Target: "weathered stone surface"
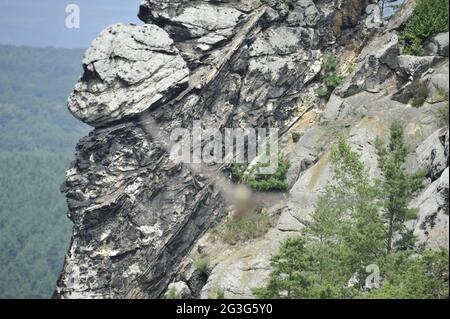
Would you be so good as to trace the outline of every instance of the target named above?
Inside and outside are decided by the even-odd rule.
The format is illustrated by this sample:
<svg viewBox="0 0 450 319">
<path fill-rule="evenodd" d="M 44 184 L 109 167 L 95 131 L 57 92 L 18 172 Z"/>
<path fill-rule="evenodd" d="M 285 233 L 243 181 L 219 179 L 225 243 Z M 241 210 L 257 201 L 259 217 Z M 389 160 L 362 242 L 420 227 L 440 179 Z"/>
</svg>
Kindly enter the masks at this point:
<svg viewBox="0 0 450 319">
<path fill-rule="evenodd" d="M 400 103 L 407 104 L 412 99 L 414 95 L 411 89 L 410 89 L 413 82 L 414 81 L 410 81 L 400 87 L 392 96 L 392 100 L 395 101 L 402 102 Z"/>
<path fill-rule="evenodd" d="M 289 25 L 294 26 L 308 26 L 312 27 L 316 25 L 320 18 L 320 14 L 316 6 L 312 0 L 302 0 L 297 2 L 297 6 L 292 10 L 290 10 L 286 19 Z"/>
<path fill-rule="evenodd" d="M 368 29 L 372 29 L 381 27 L 383 24 L 383 19 L 381 16 L 381 9 L 379 5 L 380 4 L 371 4 L 366 7 L 366 11 L 367 17 L 365 21 L 365 24 Z"/>
<path fill-rule="evenodd" d="M 423 169 L 425 169 L 428 174 L 427 176 L 433 181 L 439 178 L 444 170 L 449 166 L 449 132 L 448 128 L 444 128 L 437 131 L 430 136 L 418 147 L 416 151 L 418 164 Z"/>
<path fill-rule="evenodd" d="M 360 19 L 367 7 L 372 1 L 370 0 L 347 0 L 345 1 L 339 1 L 340 3 L 339 19 L 340 19 L 339 23 L 341 23 L 341 27 L 347 28 L 356 26 L 360 21 Z"/>
<path fill-rule="evenodd" d="M 405 78 L 414 79 L 418 78 L 428 69 L 436 62 L 436 58 L 432 56 L 419 56 L 403 55 L 398 56 L 399 66 L 399 70 Z"/>
<path fill-rule="evenodd" d="M 440 33 L 434 36 L 430 39 L 429 39 L 425 45 L 425 50 L 427 55 L 437 55 L 449 57 L 449 32 L 444 32 L 446 33 Z"/>
<path fill-rule="evenodd" d="M 67 194 L 70 216 L 75 225 L 72 243 L 55 295 L 60 298 L 91 296 L 101 298 L 160 298 L 176 276 L 176 269 L 192 244 L 224 210 L 222 198 L 214 187 L 187 168 L 176 165 L 168 159 L 167 150 L 153 140 L 155 131 L 169 132 L 176 127 L 192 127 L 193 120 L 201 118 L 205 127 L 263 127 L 269 125 L 282 126 L 295 112 L 301 98 L 300 90 L 314 77 L 319 50 L 297 50 L 298 46 L 311 45 L 312 31 L 277 26 L 260 33 L 259 20 L 261 11 L 257 11 L 249 17 L 227 44 L 215 49 L 211 67 L 193 67 L 184 91 L 170 90 L 159 92 L 157 102 L 154 96 L 141 100 L 142 94 L 156 88 L 151 72 L 144 72 L 135 63 L 145 68 L 153 65 L 142 62 L 147 58 L 151 59 L 156 55 L 183 61 L 171 39 L 162 28 L 150 24 L 144 27 L 115 25 L 103 33 L 88 52 L 85 62 L 88 71 L 71 96 L 74 114 L 85 100 L 84 96 L 93 97 L 85 115 L 79 113 L 79 117 L 91 124 L 109 127 L 96 130 L 78 145 L 77 159 L 68 174 L 64 190 Z M 111 112 L 99 102 L 108 105 L 119 91 L 126 97 L 117 114 Z M 148 117 L 154 118 L 160 127 L 149 127 L 145 124 Z M 153 38 L 145 38 L 146 30 L 159 34 L 158 42 Z M 102 67 L 95 68 L 97 57 L 103 58 Z M 93 90 L 101 87 L 100 96 L 106 101 L 100 100 Z M 258 52 L 257 44 L 261 44 L 266 53 Z M 166 71 L 171 63 L 166 63 L 159 68 Z M 124 87 L 121 92 L 115 86 L 118 82 Z M 129 277 L 122 275 L 130 266 Z M 286 37 L 297 40 L 293 43 L 286 41 Z M 182 70 L 187 75 L 187 68 L 184 62 Z M 172 73 L 158 83 L 171 78 Z M 128 115 L 139 115 L 132 120 Z M 127 123 L 117 124 L 116 119 Z"/>
<path fill-rule="evenodd" d="M 109 123 L 121 120 L 127 117 L 141 113 L 156 103 L 161 103 L 164 97 L 171 96 L 188 82 L 189 71 L 185 62 L 173 45 L 173 41 L 164 30 L 154 25 L 136 26 L 132 25 L 116 24 L 103 31 L 86 52 L 83 64 L 85 71 L 84 75 L 76 86 L 68 101 L 69 109 L 74 116 L 86 123 L 95 126 L 103 126 Z"/>
<path fill-rule="evenodd" d="M 186 32 L 181 32 L 190 38 L 197 38 L 212 34 L 225 36 L 230 35 L 230 31 L 235 27 L 243 16 L 242 12 L 230 6 L 217 5 L 217 3 L 200 1 L 154 1 L 150 0 L 142 4 L 142 8 L 147 11 L 150 17 L 141 16 L 145 22 L 155 22 L 160 24 L 164 27 L 169 25 L 176 26 L 173 28 L 168 27 L 167 29 L 171 35 L 177 38 L 180 34 L 175 34 L 175 30 L 179 32 L 181 28 Z"/>
<path fill-rule="evenodd" d="M 431 184 L 415 199 L 411 202 L 410 206 L 419 210 L 419 218 L 413 223 L 409 223 L 414 230 L 414 233 L 422 242 L 435 249 L 442 247 L 448 248 L 449 224 L 449 132 L 448 127 L 436 131 L 431 135 L 417 148 L 416 153 L 417 160 L 420 168 L 428 172 L 427 177 L 431 180 Z"/>
<path fill-rule="evenodd" d="M 142 129 L 130 123 L 96 131 L 79 143 L 77 150 L 77 158 L 67 174 L 67 180 L 63 189 L 67 195 L 70 217 L 74 224 L 74 231 L 71 248 L 65 262 L 64 271 L 58 283 L 56 295 L 61 298 L 121 298 L 126 297 L 155 298 L 161 296 L 170 281 L 168 274 L 175 270 L 185 251 L 198 235 L 208 227 L 210 217 L 221 211 L 221 200 L 216 192 L 211 193 L 207 186 L 196 182 L 193 175 L 185 168 L 171 162 L 164 150 L 156 143 L 150 140 Z M 192 210 L 196 212 L 195 216 L 190 216 Z M 153 287 L 148 292 L 145 287 Z"/>
<path fill-rule="evenodd" d="M 393 76 L 398 67 L 398 57 L 399 47 L 398 36 L 394 33 L 387 33 L 378 37 L 374 37 L 364 48 L 359 57 L 354 71 L 346 79 L 340 87 L 336 89 L 336 94 L 344 98 L 352 95 L 364 90 L 375 93 L 379 91 L 388 84 L 388 79 Z"/>
<path fill-rule="evenodd" d="M 304 134 L 296 144 L 293 150 L 290 155 L 290 159 L 291 165 L 289 170 L 287 179 L 288 183 L 291 187 L 296 183 L 302 173 L 303 173 L 318 161 L 319 156 L 320 146 L 321 139 L 325 133 L 321 132 L 321 128 L 313 127 L 305 132 Z"/>
<path fill-rule="evenodd" d="M 419 217 L 413 225 L 414 233 L 422 243 L 426 243 L 428 247 L 435 249 L 444 248 L 448 249 L 449 245 L 449 168 L 447 167 L 440 177 L 434 182 L 419 196 L 411 204 L 411 208 L 418 208 L 419 212 Z"/>
<path fill-rule="evenodd" d="M 426 77 L 428 81 L 429 95 L 427 101 L 430 103 L 436 103 L 446 101 L 448 101 L 449 97 L 449 83 L 448 79 L 449 69 L 449 65 L 448 60 L 434 67 L 432 73 Z"/>
<path fill-rule="evenodd" d="M 209 54 L 212 49 L 225 43 L 235 36 L 238 28 L 247 18 L 249 13 L 255 8 L 254 2 L 249 0 L 241 1 L 219 1 L 179 0 L 174 1 L 162 0 L 146 0 L 141 3 L 139 15 L 140 19 L 147 23 L 155 23 L 167 31 L 174 40 L 182 55 L 191 67 L 196 67 Z"/>
</svg>

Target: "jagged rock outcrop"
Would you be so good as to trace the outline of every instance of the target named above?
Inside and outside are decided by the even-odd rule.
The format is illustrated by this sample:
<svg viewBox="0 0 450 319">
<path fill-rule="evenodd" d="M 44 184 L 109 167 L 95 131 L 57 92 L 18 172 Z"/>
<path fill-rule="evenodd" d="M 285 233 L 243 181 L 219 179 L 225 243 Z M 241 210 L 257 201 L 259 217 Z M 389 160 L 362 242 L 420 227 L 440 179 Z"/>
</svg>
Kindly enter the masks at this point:
<svg viewBox="0 0 450 319">
<path fill-rule="evenodd" d="M 145 25 L 139 26 L 118 24 L 108 28 L 92 43 L 83 62 L 85 72 L 69 98 L 69 110 L 79 119 L 95 127 L 89 136 L 79 142 L 76 155 L 63 186 L 74 227 L 71 245 L 54 296 L 58 298 L 162 298 L 169 288 L 177 289 L 186 298 L 207 298 L 223 288 L 226 297 L 252 298 L 251 288 L 263 285 L 270 271 L 269 260 L 283 239 L 298 233 L 308 222 L 317 200 L 331 176 L 328 154 L 329 145 L 338 132 L 346 133 L 352 146 L 358 151 L 372 176 L 379 176 L 373 142 L 377 136 L 386 137 L 390 123 L 397 118 L 406 121 L 408 139 L 414 149 L 419 146 L 417 164 L 428 168 L 432 184 L 411 204 L 422 212 L 416 226 L 437 242 L 446 229 L 445 210 L 442 200 L 446 195 L 444 156 L 434 143 L 437 127 L 434 115 L 439 104 L 427 104 L 421 109 L 410 108 L 392 98 L 406 80 L 401 70 L 398 30 L 410 16 L 410 6 L 406 6 L 386 27 L 381 25 L 374 1 L 335 0 L 263 1 L 229 1 L 146 0 L 141 3 L 139 16 Z M 291 188 L 285 199 L 264 208 L 278 221 L 264 237 L 232 246 L 210 238 L 208 230 L 232 209 L 224 191 L 206 174 L 170 159 L 164 137 L 177 127 L 192 128 L 194 120 L 201 120 L 203 127 L 213 127 L 222 130 L 227 127 L 279 127 L 281 144 L 292 163 L 288 177 Z M 322 81 L 320 73 L 322 58 L 326 52 L 335 53 L 347 69 L 342 71 L 347 77 L 326 104 L 315 94 Z M 211 272 L 207 274 L 195 268 L 192 261 L 194 254 L 207 252 L 211 260 Z M 228 177 L 230 168 L 225 164 L 210 167 Z M 417 77 L 436 64 L 433 60 L 427 67 L 416 69 Z M 429 228 L 439 225 L 431 236 Z M 438 217 L 429 217 L 439 210 Z"/>
<path fill-rule="evenodd" d="M 103 126 L 143 112 L 156 103 L 162 103 L 173 95 L 188 82 L 189 69 L 173 43 L 173 41 L 164 30 L 154 25 L 147 25 L 139 26 L 118 24 L 110 27 L 103 31 L 86 52 L 83 61 L 85 72 L 82 79 L 77 83 L 68 103 L 69 109 L 75 117 L 93 126 Z"/>
<path fill-rule="evenodd" d="M 415 235 L 423 242 L 429 246 L 436 249 L 442 247 L 448 248 L 449 228 L 449 132 L 448 127 L 438 130 L 427 138 L 416 150 L 418 166 L 429 174 L 426 175 L 431 183 L 411 204 L 411 207 L 418 208 L 419 218 L 411 225 Z"/>
<path fill-rule="evenodd" d="M 443 172 L 449 165 L 449 133 L 448 128 L 446 129 L 444 128 L 437 131 L 430 136 L 418 147 L 416 151 L 419 167 L 423 169 L 428 172 L 427 177 L 433 182 L 439 178 Z"/>
</svg>

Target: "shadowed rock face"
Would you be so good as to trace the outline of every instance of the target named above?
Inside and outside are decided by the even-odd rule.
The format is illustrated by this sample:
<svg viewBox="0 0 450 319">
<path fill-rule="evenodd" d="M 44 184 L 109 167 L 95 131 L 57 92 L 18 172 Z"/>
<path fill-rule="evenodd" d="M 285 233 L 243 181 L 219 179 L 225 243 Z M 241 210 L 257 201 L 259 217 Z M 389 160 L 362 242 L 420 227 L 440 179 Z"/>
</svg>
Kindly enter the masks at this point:
<svg viewBox="0 0 450 319">
<path fill-rule="evenodd" d="M 131 123 L 95 131 L 88 137 L 81 141 L 77 149 L 77 158 L 67 175 L 67 179 L 63 189 L 67 195 L 69 210 L 69 216 L 74 223 L 74 232 L 70 251 L 66 259 L 65 271 L 60 281 L 61 297 L 81 297 L 106 298 L 125 297 L 128 293 L 143 297 L 158 297 L 162 290 L 157 283 L 164 280 L 160 275 L 168 273 L 189 247 L 188 233 L 193 238 L 207 227 L 210 219 L 220 212 L 222 203 L 217 193 L 211 191 L 184 168 L 171 162 L 162 148 L 147 138 L 141 128 Z M 139 290 L 142 285 L 148 285 L 154 288 L 144 293 Z"/>
<path fill-rule="evenodd" d="M 335 128 L 345 128 L 352 144 L 362 155 L 372 174 L 377 175 L 373 139 L 381 132 L 385 132 L 391 120 L 398 118 L 409 119 L 411 137 L 419 130 L 423 136 L 417 138 L 417 145 L 437 129 L 430 121 L 431 109 L 411 110 L 381 92 L 397 79 L 398 45 L 395 28 L 386 34 L 365 22 L 374 11 L 365 9 L 372 1 L 320 1 L 304 0 L 288 3 L 284 1 L 229 1 L 147 0 L 142 2 L 139 15 L 146 24 L 139 26 L 118 24 L 104 30 L 87 51 L 83 64 L 85 72 L 69 98 L 69 110 L 79 119 L 96 128 L 79 142 L 75 158 L 62 189 L 66 193 L 70 218 L 74 224 L 72 241 L 54 296 L 60 298 L 161 298 L 169 285 L 183 287 L 183 295 L 191 293 L 190 297 L 207 297 L 217 287 L 225 289 L 228 297 L 253 297 L 249 288 L 260 285 L 267 277 L 270 257 L 284 237 L 297 233 L 307 223 L 317 197 L 330 177 L 326 148 Z M 279 127 L 284 135 L 279 139 L 291 155 L 293 164 L 289 178 L 292 188 L 285 206 L 267 207 L 281 216 L 278 224 L 266 237 L 245 247 L 223 247 L 219 244 L 204 245 L 205 233 L 230 210 L 224 193 L 208 175 L 169 160 L 167 147 L 155 132 L 169 133 L 177 127 L 191 128 L 194 120 L 201 120 L 204 127 Z M 325 106 L 316 93 L 322 82 L 320 75 L 323 54 L 328 51 L 343 57 L 356 54 L 355 68 Z M 215 259 L 211 277 L 194 270 L 189 253 L 204 246 Z M 293 146 L 289 134 L 297 130 L 302 134 Z M 353 45 L 342 44 L 351 38 Z M 367 48 L 358 46 L 368 41 Z M 228 169 L 222 168 L 226 177 Z M 322 120 L 318 121 L 324 108 Z"/>
</svg>

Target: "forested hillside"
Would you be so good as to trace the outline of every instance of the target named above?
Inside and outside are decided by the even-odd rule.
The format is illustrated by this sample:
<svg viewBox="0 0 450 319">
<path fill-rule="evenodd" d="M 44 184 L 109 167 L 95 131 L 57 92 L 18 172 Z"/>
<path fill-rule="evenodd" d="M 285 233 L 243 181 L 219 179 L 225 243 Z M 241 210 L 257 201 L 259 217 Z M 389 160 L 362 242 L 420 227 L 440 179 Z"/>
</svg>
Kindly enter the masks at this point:
<svg viewBox="0 0 450 319">
<path fill-rule="evenodd" d="M 74 119 L 66 109 L 66 99 L 74 84 L 82 71 L 80 66 L 83 50 L 68 50 L 64 49 L 0 46 L 0 218 L 0 298 L 46 298 L 50 297 L 63 262 L 70 238 L 71 226 L 66 216 L 67 209 L 64 198 L 59 191 L 66 170 L 74 153 L 74 148 L 78 139 L 87 133 L 88 128 Z"/>
</svg>

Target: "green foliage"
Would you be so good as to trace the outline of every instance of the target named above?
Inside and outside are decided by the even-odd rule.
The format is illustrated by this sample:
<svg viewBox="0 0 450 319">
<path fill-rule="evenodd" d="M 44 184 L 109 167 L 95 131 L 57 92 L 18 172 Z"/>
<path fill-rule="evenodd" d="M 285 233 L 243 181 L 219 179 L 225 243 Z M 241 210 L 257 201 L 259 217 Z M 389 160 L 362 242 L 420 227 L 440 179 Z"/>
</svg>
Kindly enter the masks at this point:
<svg viewBox="0 0 450 319">
<path fill-rule="evenodd" d="M 260 237 L 267 233 L 267 231 L 275 225 L 275 219 L 272 217 L 262 213 L 253 213 L 238 219 L 230 218 L 225 222 L 219 225 L 212 230 L 212 235 L 216 236 L 225 243 L 230 244 L 235 244 L 239 242 L 243 242 Z"/>
<path fill-rule="evenodd" d="M 223 300 L 225 299 L 225 291 L 222 289 L 218 289 L 216 295 L 216 299 Z"/>
<path fill-rule="evenodd" d="M 193 259 L 193 264 L 195 269 L 205 274 L 208 274 L 210 269 L 210 258 L 208 254 L 206 253 L 201 253 Z"/>
<path fill-rule="evenodd" d="M 449 254 L 447 250 L 443 249 L 436 251 L 428 250 L 421 254 L 418 254 L 411 250 L 401 251 L 395 253 L 387 257 L 384 261 L 382 266 L 383 272 L 381 275 L 384 280 L 382 287 L 363 294 L 360 296 L 365 298 L 386 299 L 449 299 L 448 281 L 449 269 Z"/>
<path fill-rule="evenodd" d="M 355 293 L 352 289 L 346 288 L 342 283 L 337 280 L 326 281 L 319 277 L 316 271 L 318 265 L 315 251 L 308 246 L 308 240 L 304 237 L 288 238 L 281 246 L 278 253 L 271 259 L 271 266 L 273 270 L 269 277 L 269 281 L 266 287 L 252 289 L 252 291 L 258 298 L 267 299 L 339 299 L 352 297 Z"/>
<path fill-rule="evenodd" d="M 339 280 L 342 286 L 355 273 L 363 274 L 367 265 L 373 263 L 383 254 L 384 242 L 384 228 L 379 216 L 379 207 L 376 200 L 376 191 L 369 179 L 366 171 L 356 152 L 352 151 L 342 134 L 338 139 L 338 143 L 332 150 L 331 157 L 334 179 L 328 186 L 324 195 L 320 198 L 317 208 L 313 215 L 310 227 L 306 228 L 306 234 L 310 235 L 319 260 L 320 279 L 331 281 Z M 358 281 L 359 286 L 365 284 L 362 275 Z"/>
<path fill-rule="evenodd" d="M 166 293 L 165 298 L 165 299 L 169 299 L 178 300 L 182 299 L 182 297 L 180 293 L 174 288 L 172 288 Z"/>
<path fill-rule="evenodd" d="M 253 291 L 255 295 L 261 298 L 300 298 L 309 296 L 306 292 L 310 290 L 314 283 L 314 278 L 309 274 L 314 265 L 312 256 L 307 248 L 305 239 L 301 237 L 287 239 L 281 246 L 279 252 L 271 260 L 271 265 L 273 269 L 270 275 L 269 282 L 266 288 L 258 288 Z"/>
<path fill-rule="evenodd" d="M 318 88 L 316 92 L 319 97 L 322 98 L 328 99 L 330 95 L 330 93 L 328 89 L 329 88 L 327 88 L 323 86 L 322 86 Z"/>
<path fill-rule="evenodd" d="M 286 181 L 286 177 L 290 167 L 290 162 L 281 155 L 278 155 L 278 166 L 274 174 L 258 174 L 257 171 L 266 164 L 259 163 L 250 167 L 244 164 L 235 164 L 233 167 L 233 174 L 240 182 L 245 184 L 255 190 L 262 191 L 274 191 L 272 190 L 282 191 L 287 190 L 288 186 Z"/>
<path fill-rule="evenodd" d="M 375 200 L 376 194 L 374 186 L 370 184 L 367 173 L 357 154 L 350 147 L 346 142 L 344 137 L 340 136 L 337 144 L 333 149 L 330 156 L 334 175 L 334 179 L 327 187 L 325 194 L 320 198 L 315 211 L 312 216 L 310 224 L 304 231 L 304 237 L 293 239 L 285 243 L 273 261 L 273 272 L 270 277 L 269 283 L 265 288 L 254 290 L 257 296 L 267 298 L 351 298 L 355 293 L 353 288 L 347 288 L 348 281 L 355 274 L 361 274 L 358 278 L 357 288 L 361 288 L 365 283 L 363 275 L 367 265 L 374 262 L 384 254 L 384 228 L 378 214 L 379 210 Z"/>
<path fill-rule="evenodd" d="M 53 292 L 70 240 L 71 224 L 66 215 L 67 207 L 64 196 L 60 194 L 59 189 L 70 162 L 73 157 L 75 144 L 87 131 L 86 127 L 72 117 L 66 109 L 66 99 L 82 70 L 80 66 L 83 50 L 73 50 L 0 46 L 0 221 L 0 298 L 49 298 Z"/>
<path fill-rule="evenodd" d="M 436 116 L 439 124 L 441 127 L 448 126 L 449 124 L 449 103 L 447 102 L 446 104 L 438 109 L 437 112 Z"/>
<path fill-rule="evenodd" d="M 376 144 L 379 157 L 379 163 L 384 179 L 379 181 L 371 181 L 359 157 L 341 135 L 330 156 L 334 177 L 319 200 L 309 226 L 304 229 L 302 237 L 288 239 L 281 246 L 280 250 L 272 259 L 272 270 L 266 287 L 255 289 L 254 294 L 261 298 L 448 298 L 448 251 L 437 252 L 412 250 L 416 238 L 404 228 L 404 222 L 414 215 L 414 211 L 406 208 L 414 193 L 422 187 L 423 173 L 407 174 L 404 168 L 407 151 L 402 124 L 396 121 L 391 128 L 390 142 L 386 147 L 379 139 Z M 366 292 L 366 267 L 372 264 L 378 265 L 383 279 L 382 287 Z M 392 244 L 393 234 L 400 235 L 401 240 L 394 246 Z M 353 285 L 349 287 L 349 279 L 352 279 Z"/>
<path fill-rule="evenodd" d="M 387 146 L 378 138 L 375 144 L 379 160 L 379 166 L 383 176 L 383 180 L 378 181 L 379 187 L 379 196 L 382 202 L 383 210 L 383 217 L 388 226 L 386 243 L 388 253 L 392 251 L 393 239 L 396 234 L 403 237 L 406 231 L 405 222 L 416 218 L 417 211 L 407 207 L 412 198 L 423 186 L 424 176 L 424 172 L 417 172 L 413 174 L 407 173 L 405 167 L 406 158 L 408 153 L 408 147 L 405 142 L 404 129 L 402 122 L 397 121 L 392 124 L 389 144 Z"/>
<path fill-rule="evenodd" d="M 322 65 L 322 71 L 323 84 L 317 91 L 318 96 L 322 98 L 327 98 L 327 100 L 335 88 L 339 86 L 342 82 L 342 77 L 337 73 L 338 63 L 336 57 L 330 54 L 328 54 L 324 57 L 324 61 Z"/>
<path fill-rule="evenodd" d="M 441 32 L 447 32 L 449 29 L 449 21 L 448 0 L 417 0 L 413 15 L 402 33 L 402 38 L 406 43 L 404 54 L 417 55 L 424 55 L 424 50 L 423 45 L 425 40 L 432 35 Z"/>
<path fill-rule="evenodd" d="M 413 95 L 413 96 L 410 102 L 412 106 L 418 108 L 424 105 L 430 93 L 429 90 L 427 81 L 421 80 L 417 80 L 412 83 L 408 89 Z"/>
</svg>

